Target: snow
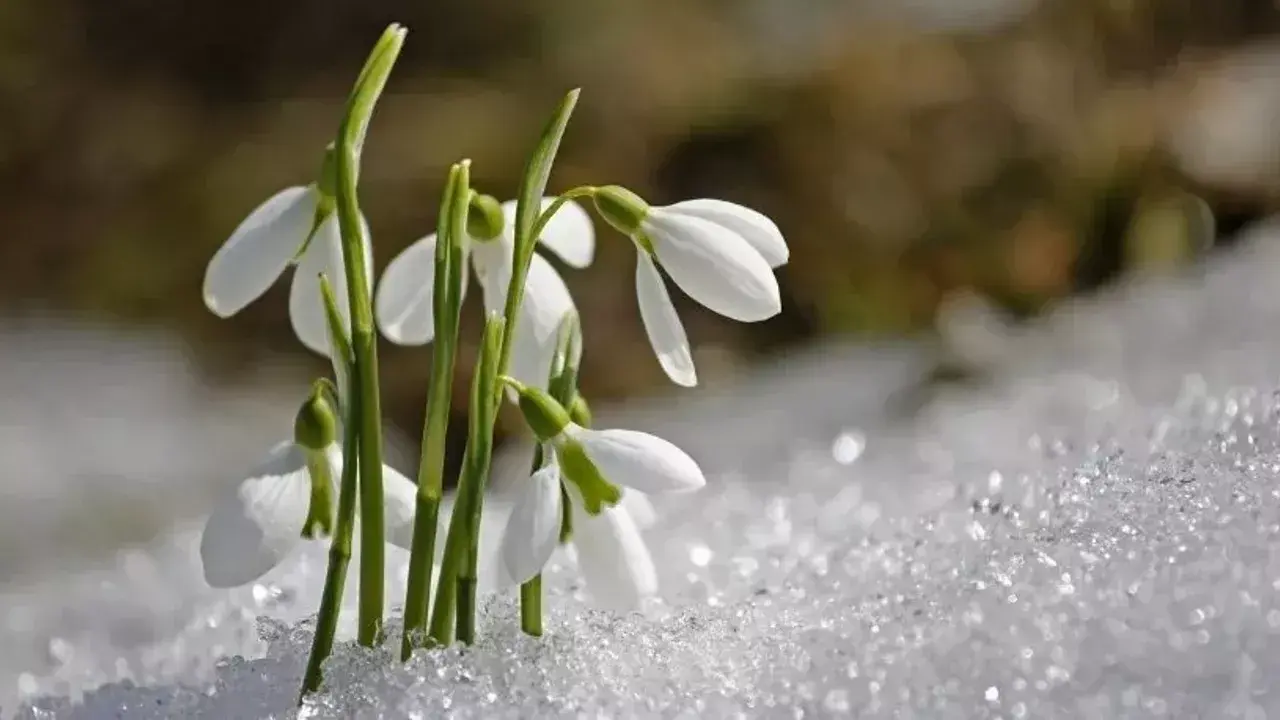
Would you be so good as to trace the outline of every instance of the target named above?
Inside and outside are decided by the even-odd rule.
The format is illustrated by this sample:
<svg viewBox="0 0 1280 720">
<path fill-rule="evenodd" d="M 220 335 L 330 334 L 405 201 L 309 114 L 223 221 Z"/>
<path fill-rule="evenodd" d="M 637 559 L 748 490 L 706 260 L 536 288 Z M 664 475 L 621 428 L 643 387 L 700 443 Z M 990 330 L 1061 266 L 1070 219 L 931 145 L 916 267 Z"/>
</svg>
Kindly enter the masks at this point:
<svg viewBox="0 0 1280 720">
<path fill-rule="evenodd" d="M 421 653 L 403 667 L 386 651 L 341 644 L 327 667 L 328 690 L 307 701 L 301 718 L 752 717 L 1052 718 L 1171 717 L 1266 718 L 1280 707 L 1280 530 L 1280 296 L 1271 294 L 1280 260 L 1280 223 L 1259 226 L 1242 248 L 1184 276 L 1140 279 L 1101 296 L 1073 302 L 1029 330 L 998 328 L 991 338 L 1005 345 L 986 381 L 925 393 L 916 384 L 929 367 L 924 347 L 829 347 L 782 361 L 741 384 L 600 412 L 601 423 L 656 431 L 684 446 L 707 469 L 708 487 L 696 496 L 654 500 L 659 518 L 647 534 L 659 566 L 663 595 L 642 613 L 620 616 L 593 611 L 566 557 L 549 572 L 547 638 L 523 638 L 511 597 L 486 598 L 477 647 Z M 324 558 L 322 548 L 308 547 L 260 586 L 219 594 L 200 584 L 191 522 L 91 570 L 66 569 L 0 589 L 7 647 L 0 665 L 0 704 L 24 703 L 18 717 L 291 717 Z M 519 468 L 519 453 L 508 453 L 501 467 Z M 402 572 L 403 555 L 393 555 L 392 579 Z"/>
</svg>

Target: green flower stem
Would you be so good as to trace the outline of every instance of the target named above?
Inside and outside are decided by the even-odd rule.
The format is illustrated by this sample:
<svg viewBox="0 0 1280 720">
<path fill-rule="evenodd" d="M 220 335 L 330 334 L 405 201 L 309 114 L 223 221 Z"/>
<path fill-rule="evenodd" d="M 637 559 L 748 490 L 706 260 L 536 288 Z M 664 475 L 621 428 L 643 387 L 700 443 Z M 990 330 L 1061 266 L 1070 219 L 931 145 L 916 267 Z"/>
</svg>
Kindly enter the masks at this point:
<svg viewBox="0 0 1280 720">
<path fill-rule="evenodd" d="M 468 447 L 458 487 L 457 498 L 446 537 L 445 555 L 437 588 L 436 603 L 431 620 L 430 635 L 433 641 L 446 645 L 452 635 L 451 618 L 456 620 L 457 639 L 469 644 L 474 641 L 474 625 L 478 548 L 478 533 L 484 493 L 491 457 L 493 427 L 497 408 L 492 401 L 497 385 L 497 367 L 500 345 L 506 324 L 501 316 L 492 313 L 486 320 L 483 340 L 472 387 Z"/>
<path fill-rule="evenodd" d="M 492 314 L 486 321 L 480 358 L 477 364 L 477 373 L 473 386 L 473 406 L 470 443 L 475 450 L 470 457 L 471 464 L 466 468 L 462 486 L 467 488 L 469 496 L 465 505 L 469 518 L 466 528 L 467 551 L 458 575 L 457 637 L 466 644 L 474 643 L 475 599 L 478 571 L 479 532 L 486 483 L 491 465 L 494 427 L 499 406 L 490 400 L 497 395 L 499 351 L 502 338 L 506 336 L 506 323 L 504 318 Z"/>
<path fill-rule="evenodd" d="M 332 651 L 351 554 L 356 507 L 358 458 L 358 396 L 344 399 L 348 406 L 339 408 L 343 415 L 343 468 L 340 483 L 336 521 L 329 551 L 329 559 L 313 642 L 298 702 L 300 706 L 305 695 L 318 689 L 322 680 L 322 666 Z M 324 300 L 330 329 L 330 339 L 333 344 L 332 353 L 339 373 L 351 370 L 351 352 L 329 281 L 322 275 L 320 279 L 321 293 Z"/>
<path fill-rule="evenodd" d="M 543 633 L 542 596 L 542 575 L 538 574 L 520 586 L 520 612 L 521 630 L 528 635 L 539 638 Z"/>
<path fill-rule="evenodd" d="M 532 231 L 532 237 L 536 238 L 540 236 L 546 225 L 563 205 L 568 201 L 591 196 L 596 192 L 597 188 L 593 186 L 579 186 L 563 193 L 556 197 L 543 213 L 539 214 Z"/>
<path fill-rule="evenodd" d="M 419 645 L 428 618 L 430 585 L 434 564 L 438 517 L 443 488 L 443 469 L 455 363 L 465 259 L 462 254 L 463 228 L 466 221 L 469 202 L 469 160 L 452 165 L 443 196 L 437 234 L 433 305 L 435 332 L 432 369 L 427 398 L 427 419 L 424 427 L 419 471 L 414 531 L 404 612 L 404 627 L 401 650 L 402 660 L 408 660 L 415 645 Z"/>
<path fill-rule="evenodd" d="M 510 359 L 513 333 L 536 240 L 535 229 L 545 224 L 539 222 L 541 203 L 558 148 L 578 98 L 579 90 L 575 89 L 567 94 L 544 130 L 526 168 L 518 197 L 514 232 L 513 267 L 502 317 L 507 321 L 501 337 L 499 357 L 495 367 L 493 389 L 486 415 L 495 419 L 502 400 L 502 390 L 495 378 L 506 374 Z M 448 644 L 452 638 L 457 596 L 468 594 L 468 589 L 458 587 L 458 573 L 464 569 L 469 548 L 478 546 L 480 508 L 478 500 L 474 507 L 468 507 L 468 497 L 474 490 L 464 491 L 464 483 L 460 481 L 457 499 L 450 522 L 429 630 L 430 640 L 441 645 Z M 471 437 L 464 456 L 464 468 L 479 467 L 478 457 L 486 452 L 476 447 Z M 474 617 L 467 619 L 458 618 L 457 625 L 474 627 Z M 492 445 L 492 423 L 490 423 L 484 444 Z M 472 418 L 481 406 L 473 404 Z M 458 518 L 476 517 L 473 523 Z M 466 538 L 467 531 L 476 536 L 474 540 Z M 483 478 L 477 484 L 483 492 Z M 484 463 L 484 472 L 488 472 L 487 458 Z"/>
<path fill-rule="evenodd" d="M 557 340 L 556 353 L 552 363 L 548 384 L 549 392 L 556 401 L 568 408 L 577 391 L 578 364 L 580 360 L 580 325 L 576 313 L 571 313 L 562 320 Z M 542 578 L 540 573 L 520 585 L 520 606 L 521 628 L 528 635 L 537 637 L 543 635 L 542 598 Z M 544 460 L 541 443 L 535 445 L 535 450 L 530 472 L 530 476 L 542 467 Z M 548 207 L 548 212 L 554 212 L 557 207 Z"/>
<path fill-rule="evenodd" d="M 373 647 L 381 636 L 384 599 L 384 572 L 385 562 L 382 469 L 382 436 L 377 358 L 371 297 L 365 254 L 370 242 L 359 207 L 357 189 L 360 157 L 369 122 L 404 40 L 405 30 L 394 23 L 384 32 L 361 73 L 351 96 L 337 137 L 335 150 L 337 185 L 336 209 L 338 216 L 352 325 L 353 371 L 360 414 L 358 438 L 360 475 L 361 547 L 358 643 Z"/>
</svg>

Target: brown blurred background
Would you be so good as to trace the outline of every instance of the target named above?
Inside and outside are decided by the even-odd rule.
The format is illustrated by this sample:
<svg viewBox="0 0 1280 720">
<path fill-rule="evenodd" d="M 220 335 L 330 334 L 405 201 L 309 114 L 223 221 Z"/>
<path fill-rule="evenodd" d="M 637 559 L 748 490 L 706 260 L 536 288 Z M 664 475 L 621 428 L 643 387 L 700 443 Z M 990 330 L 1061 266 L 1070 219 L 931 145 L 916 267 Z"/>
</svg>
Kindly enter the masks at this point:
<svg viewBox="0 0 1280 720">
<path fill-rule="evenodd" d="M 752 205 L 777 219 L 793 250 L 781 275 L 785 312 L 761 326 L 726 322 L 673 292 L 688 328 L 704 383 L 713 384 L 753 357 L 833 334 L 901 335 L 931 329 L 939 307 L 957 293 L 975 291 L 1022 318 L 1125 273 L 1183 265 L 1211 241 L 1196 196 L 1208 202 L 1224 235 L 1273 208 L 1280 171 L 1280 11 L 1272 0 L 448 0 L 413 2 L 105 0 L 3 0 L 0 14 L 0 310 L 12 315 L 38 309 L 178 331 L 212 377 L 232 381 L 275 353 L 291 353 L 323 370 L 292 338 L 286 312 L 287 282 L 232 320 L 220 321 L 205 310 L 198 290 L 207 259 L 249 210 L 279 188 L 311 181 L 363 56 L 388 21 L 406 23 L 409 39 L 371 132 L 362 181 L 379 271 L 402 247 L 434 228 L 442 179 L 449 162 L 470 156 L 477 185 L 502 199 L 512 196 L 527 153 L 549 110 L 568 87 L 584 88 L 551 187 L 617 182 L 658 203 L 709 195 Z M 584 316 L 588 352 L 583 382 L 590 398 L 620 398 L 669 388 L 638 324 L 630 245 L 602 229 L 598 260 L 587 272 L 563 270 Z M 387 413 L 412 436 L 419 428 L 430 352 L 382 345 Z M 478 309 L 467 306 L 467 338 L 474 339 Z M 459 366 L 467 368 L 475 346 L 468 342 Z"/>
</svg>

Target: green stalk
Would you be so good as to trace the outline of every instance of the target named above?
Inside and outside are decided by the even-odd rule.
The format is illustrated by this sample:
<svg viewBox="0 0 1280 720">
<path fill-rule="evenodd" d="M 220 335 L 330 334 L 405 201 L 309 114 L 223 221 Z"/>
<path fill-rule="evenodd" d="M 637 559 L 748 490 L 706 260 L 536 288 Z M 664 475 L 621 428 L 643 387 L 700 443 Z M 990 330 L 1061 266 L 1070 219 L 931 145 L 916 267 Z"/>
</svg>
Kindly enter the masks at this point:
<svg viewBox="0 0 1280 720">
<path fill-rule="evenodd" d="M 478 546 L 478 532 L 485 486 L 491 458 L 493 425 L 497 409 L 491 400 L 497 387 L 497 366 L 501 340 L 506 323 L 497 313 L 488 316 L 472 386 L 468 449 L 458 486 L 457 497 L 446 537 L 446 554 L 437 588 L 436 605 L 431 620 L 431 637 L 435 642 L 447 643 L 452 628 L 448 627 L 451 614 L 456 620 L 457 639 L 469 644 L 474 641 L 474 618 Z M 442 608 L 445 604 L 454 606 L 455 612 L 447 613 Z M 443 598 L 451 596 L 452 603 L 445 603 Z"/>
<path fill-rule="evenodd" d="M 518 197 L 514 232 L 513 267 L 502 317 L 505 321 L 493 385 L 494 393 L 484 414 L 495 419 L 502 400 L 502 390 L 495 380 L 505 374 L 509 365 L 513 334 L 535 245 L 541 203 L 558 148 L 579 95 L 579 89 L 574 89 L 567 94 L 544 130 L 525 170 Z M 450 522 L 431 620 L 429 634 L 433 642 L 444 646 L 451 641 L 457 596 L 469 590 L 458 587 L 458 573 L 464 570 L 471 546 L 478 546 L 480 506 L 468 507 L 468 498 L 477 493 L 465 486 L 469 475 L 465 474 L 459 483 L 458 496 Z M 483 450 L 473 447 L 475 438 L 471 437 L 465 455 L 466 467 L 478 466 L 479 455 L 485 454 Z M 493 427 L 490 421 L 485 442 L 491 449 Z M 466 619 L 458 618 L 457 624 L 474 627 L 474 618 Z M 484 477 L 474 481 L 483 495 Z M 473 419 L 477 410 L 483 406 L 472 404 Z M 488 459 L 483 462 L 484 474 L 488 473 Z M 475 516 L 476 522 L 468 522 L 466 516 Z M 476 537 L 466 538 L 468 532 Z"/>
<path fill-rule="evenodd" d="M 433 303 L 435 331 L 432 370 L 429 386 L 419 469 L 414 531 L 404 612 L 404 628 L 401 651 L 402 660 L 408 660 L 426 626 L 431 578 L 433 571 L 439 509 L 443 490 L 443 470 L 454 373 L 461 301 L 462 280 L 466 269 L 462 249 L 463 235 L 471 192 L 469 185 L 469 162 L 465 161 L 452 166 L 445 188 L 438 222 Z"/>
<path fill-rule="evenodd" d="M 542 596 L 542 575 L 538 574 L 520 586 L 520 607 L 521 629 L 524 633 L 534 637 L 540 637 L 543 633 Z"/>
<path fill-rule="evenodd" d="M 364 250 L 370 243 L 359 207 L 357 190 L 360 157 L 369 122 L 404 40 L 405 29 L 393 23 L 383 34 L 362 71 L 348 103 L 335 145 L 336 175 L 336 208 L 341 235 L 344 267 L 348 288 L 354 358 L 354 382 L 359 400 L 353 404 L 360 412 L 358 437 L 360 474 L 361 550 L 358 643 L 371 647 L 379 642 L 383 621 L 385 560 L 382 471 L 382 436 L 377 358 L 371 297 Z"/>
<path fill-rule="evenodd" d="M 356 505 L 358 458 L 358 426 L 355 421 L 358 416 L 358 395 L 347 398 L 339 397 L 339 409 L 343 416 L 343 469 L 341 477 L 336 522 L 329 552 L 329 560 L 313 643 L 310 653 L 298 702 L 300 706 L 305 695 L 318 689 L 322 680 L 322 666 L 332 651 L 351 554 Z M 335 371 L 341 385 L 343 372 L 349 375 L 351 368 L 351 349 L 346 337 L 331 286 L 327 278 L 322 275 L 320 279 L 321 294 L 324 301 L 330 332 Z"/>
<path fill-rule="evenodd" d="M 552 397 L 564 407 L 568 407 L 577 393 L 577 380 L 581 346 L 580 325 L 576 313 L 571 313 L 562 320 L 557 340 L 556 354 L 552 363 L 548 384 L 548 390 Z M 542 578 L 540 573 L 520 585 L 520 600 L 521 630 L 529 635 L 537 637 L 543 635 L 542 606 Z M 541 444 L 536 444 L 530 475 L 541 469 L 544 460 Z M 549 207 L 547 212 L 554 212 L 557 207 Z"/>
</svg>

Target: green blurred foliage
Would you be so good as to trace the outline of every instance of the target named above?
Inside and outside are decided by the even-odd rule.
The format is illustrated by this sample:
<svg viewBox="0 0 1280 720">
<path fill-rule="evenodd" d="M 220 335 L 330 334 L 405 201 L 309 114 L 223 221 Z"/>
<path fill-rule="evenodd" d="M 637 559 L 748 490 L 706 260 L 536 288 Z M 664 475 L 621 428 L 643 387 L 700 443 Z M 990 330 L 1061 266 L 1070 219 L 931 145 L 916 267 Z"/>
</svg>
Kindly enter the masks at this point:
<svg viewBox="0 0 1280 720">
<path fill-rule="evenodd" d="M 1187 103 L 1187 55 L 1209 59 L 1276 29 L 1274 5 L 1266 1 L 1046 0 L 1005 24 L 943 32 L 873 9 L 894 3 L 772 0 L 579 0 L 344 3 L 333 0 L 222 3 L 145 0 L 5 0 L 0 6 L 0 301 L 14 311 L 34 305 L 172 327 L 197 346 L 211 373 L 235 376 L 271 350 L 303 354 L 288 330 L 285 283 L 230 322 L 206 313 L 198 291 L 206 260 L 245 214 L 272 191 L 313 178 L 362 55 L 388 21 L 409 26 L 408 45 L 372 128 L 362 181 L 380 269 L 409 242 L 432 230 L 447 164 L 470 156 L 479 187 L 508 198 L 544 116 L 568 87 L 583 86 L 583 94 L 552 187 L 621 182 L 657 203 L 707 195 L 743 202 L 776 217 L 792 247 L 792 262 L 781 271 L 785 312 L 755 327 L 729 323 L 677 296 L 705 379 L 714 383 L 743 358 L 831 333 L 899 334 L 930 327 L 939 303 L 956 290 L 974 289 L 1027 314 L 1133 266 L 1180 264 L 1202 244 L 1192 191 L 1244 219 L 1270 208 L 1270 196 L 1199 186 L 1183 177 L 1160 144 L 1165 125 Z M 640 328 L 631 282 L 634 261 L 629 245 L 602 228 L 598 261 L 588 272 L 564 272 L 582 310 L 588 350 L 583 384 L 593 399 L 642 393 L 665 385 Z M 388 412 L 406 428 L 420 422 L 429 352 L 383 346 Z M 467 308 L 462 369 L 474 358 L 478 311 Z"/>
</svg>

